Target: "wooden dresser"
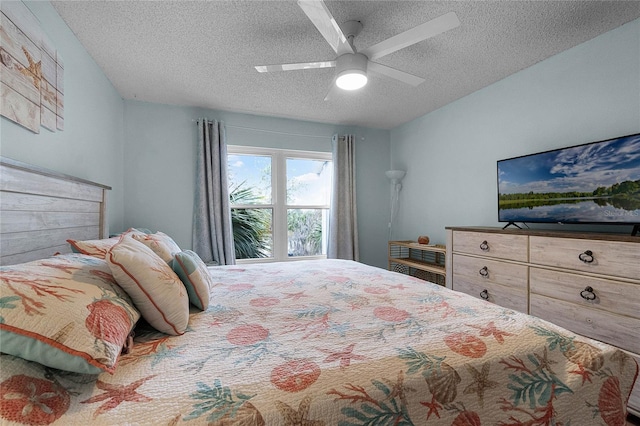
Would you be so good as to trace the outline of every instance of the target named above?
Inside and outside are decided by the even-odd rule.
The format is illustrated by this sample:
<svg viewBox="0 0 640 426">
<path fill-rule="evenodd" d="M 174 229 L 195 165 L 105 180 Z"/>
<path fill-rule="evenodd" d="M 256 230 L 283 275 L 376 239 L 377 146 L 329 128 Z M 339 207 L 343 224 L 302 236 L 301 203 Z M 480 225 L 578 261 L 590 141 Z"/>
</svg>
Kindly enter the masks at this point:
<svg viewBox="0 0 640 426">
<path fill-rule="evenodd" d="M 582 335 L 614 345 L 631 353 L 640 364 L 640 238 L 618 234 L 599 234 L 470 227 L 447 227 L 446 287 L 545 319 Z M 629 402 L 629 411 L 640 416 L 640 383 L 636 383 Z"/>
</svg>

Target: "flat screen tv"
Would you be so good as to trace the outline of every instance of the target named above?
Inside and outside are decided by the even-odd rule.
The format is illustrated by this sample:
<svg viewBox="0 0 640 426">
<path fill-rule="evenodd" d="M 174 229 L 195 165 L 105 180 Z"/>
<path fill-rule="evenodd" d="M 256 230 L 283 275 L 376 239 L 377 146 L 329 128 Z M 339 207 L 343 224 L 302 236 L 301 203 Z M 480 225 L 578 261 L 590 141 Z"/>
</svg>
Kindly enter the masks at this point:
<svg viewBox="0 0 640 426">
<path fill-rule="evenodd" d="M 636 233 L 640 222 L 640 133 L 631 135 L 528 155 L 497 161 L 498 189 L 498 210 L 500 222 L 587 224 L 632 224 Z"/>
</svg>

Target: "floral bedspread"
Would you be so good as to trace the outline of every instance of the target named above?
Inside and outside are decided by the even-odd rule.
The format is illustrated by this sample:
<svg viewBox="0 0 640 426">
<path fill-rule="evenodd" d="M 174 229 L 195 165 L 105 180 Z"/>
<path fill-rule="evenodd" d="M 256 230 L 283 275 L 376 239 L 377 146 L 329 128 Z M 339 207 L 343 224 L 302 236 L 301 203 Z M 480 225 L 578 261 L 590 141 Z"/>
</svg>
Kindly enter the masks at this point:
<svg viewBox="0 0 640 426">
<path fill-rule="evenodd" d="M 85 425 L 145 424 L 284 425 L 624 425 L 626 401 L 639 369 L 633 359 L 615 348 L 570 333 L 543 320 L 537 319 L 410 277 L 348 261 L 324 260 L 210 268 L 216 284 L 207 312 L 191 311 L 189 330 L 183 336 L 168 336 L 139 326 L 133 351 L 120 358 L 115 374 L 87 375 L 62 372 L 6 355 L 0 357 L 0 398 L 36 424 Z M 5 413 L 0 412 L 0 423 L 7 424 Z"/>
</svg>

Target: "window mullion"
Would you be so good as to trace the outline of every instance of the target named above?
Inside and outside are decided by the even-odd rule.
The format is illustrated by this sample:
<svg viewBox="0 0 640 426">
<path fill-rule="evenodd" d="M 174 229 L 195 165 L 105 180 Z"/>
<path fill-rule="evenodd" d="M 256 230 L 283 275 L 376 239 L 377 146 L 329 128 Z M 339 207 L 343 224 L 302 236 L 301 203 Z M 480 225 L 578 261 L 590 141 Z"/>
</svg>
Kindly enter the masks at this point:
<svg viewBox="0 0 640 426">
<path fill-rule="evenodd" d="M 233 209 L 273 209 L 275 205 L 271 204 L 232 204 L 229 206 Z"/>
<path fill-rule="evenodd" d="M 308 209 L 328 209 L 331 207 L 328 205 L 286 205 L 286 209 L 299 209 L 303 210 Z"/>
<path fill-rule="evenodd" d="M 286 199 L 286 161 L 285 156 L 280 153 L 276 153 L 273 157 L 273 164 L 275 165 L 272 176 L 272 189 L 275 198 L 274 205 L 274 230 L 273 234 L 274 244 L 274 257 L 278 260 L 286 260 L 288 256 L 287 220 Z"/>
</svg>

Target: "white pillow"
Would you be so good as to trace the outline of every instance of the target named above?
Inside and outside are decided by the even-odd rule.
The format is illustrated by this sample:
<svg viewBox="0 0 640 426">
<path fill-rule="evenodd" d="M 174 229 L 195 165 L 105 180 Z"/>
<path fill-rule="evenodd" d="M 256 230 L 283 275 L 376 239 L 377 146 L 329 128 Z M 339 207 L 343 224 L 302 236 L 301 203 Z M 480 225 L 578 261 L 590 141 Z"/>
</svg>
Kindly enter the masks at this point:
<svg viewBox="0 0 640 426">
<path fill-rule="evenodd" d="M 148 323 L 159 331 L 173 335 L 183 334 L 187 328 L 189 316 L 189 301 L 187 292 L 179 277 L 173 271 L 169 265 L 149 248 L 129 235 L 123 234 L 120 239 L 107 253 L 106 260 L 116 281 L 128 294 L 137 308 Z"/>
</svg>

